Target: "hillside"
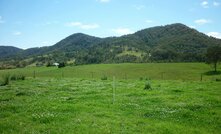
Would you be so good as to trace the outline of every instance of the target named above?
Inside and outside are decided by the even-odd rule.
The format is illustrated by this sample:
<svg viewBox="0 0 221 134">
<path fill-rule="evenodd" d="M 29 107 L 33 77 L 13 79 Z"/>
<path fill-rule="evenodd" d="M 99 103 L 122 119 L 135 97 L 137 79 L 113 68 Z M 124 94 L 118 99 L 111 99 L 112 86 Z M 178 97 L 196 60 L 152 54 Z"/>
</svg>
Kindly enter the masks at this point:
<svg viewBox="0 0 221 134">
<path fill-rule="evenodd" d="M 5 58 L 10 57 L 17 54 L 17 53 L 22 51 L 23 50 L 12 46 L 0 46 L 0 59 L 4 59 Z"/>
<path fill-rule="evenodd" d="M 16 59 L 23 63 L 24 66 L 29 65 L 34 63 L 45 64 L 49 64 L 55 62 L 66 62 L 74 64 L 108 63 L 136 62 L 191 62 L 195 61 L 200 62 L 205 60 L 205 54 L 206 50 L 209 46 L 221 44 L 221 40 L 213 38 L 201 33 L 194 29 L 190 28 L 185 25 L 178 23 L 169 25 L 153 27 L 141 30 L 133 34 L 117 37 L 100 38 L 80 33 L 73 34 L 62 40 L 50 47 L 34 48 L 19 51 L 15 56 L 13 52 L 9 51 L 1 53 L 1 61 L 5 61 L 5 56 L 12 61 L 8 60 L 7 63 L 11 64 L 15 64 L 15 59 Z"/>
</svg>

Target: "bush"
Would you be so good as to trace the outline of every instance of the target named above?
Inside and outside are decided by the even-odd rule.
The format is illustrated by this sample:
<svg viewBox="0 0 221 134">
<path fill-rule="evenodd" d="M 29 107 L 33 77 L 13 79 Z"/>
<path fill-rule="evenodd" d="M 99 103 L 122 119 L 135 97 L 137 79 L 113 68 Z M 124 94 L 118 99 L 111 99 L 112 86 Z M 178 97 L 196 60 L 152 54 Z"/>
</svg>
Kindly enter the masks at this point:
<svg viewBox="0 0 221 134">
<path fill-rule="evenodd" d="M 101 80 L 107 80 L 107 76 L 105 75 L 104 74 L 101 78 Z"/>
<path fill-rule="evenodd" d="M 151 84 L 148 80 L 145 84 L 144 89 L 144 90 L 148 90 L 152 89 Z"/>
<path fill-rule="evenodd" d="M 65 63 L 64 62 L 60 62 L 62 63 L 59 63 L 58 68 L 62 68 L 65 67 Z"/>
<path fill-rule="evenodd" d="M 16 75 L 11 75 L 10 80 L 17 80 L 17 79 Z"/>
<path fill-rule="evenodd" d="M 215 81 L 220 82 L 221 82 L 221 78 L 216 78 Z"/>
<path fill-rule="evenodd" d="M 139 79 L 140 81 L 145 80 L 147 81 L 152 80 L 150 78 L 146 77 L 140 77 Z"/>
<path fill-rule="evenodd" d="M 220 75 L 221 73 L 221 71 L 210 71 L 203 73 L 206 75 L 210 75 L 208 76 L 213 75 Z"/>
<path fill-rule="evenodd" d="M 25 76 L 21 74 L 19 75 L 17 75 L 17 80 L 25 80 Z"/>
<path fill-rule="evenodd" d="M 47 62 L 46 67 L 52 67 L 50 66 L 54 65 L 49 62 Z"/>
<path fill-rule="evenodd" d="M 9 84 L 11 79 L 13 81 L 20 80 L 25 80 L 25 76 L 21 74 L 15 74 L 11 75 L 9 74 L 5 74 L 7 75 L 3 75 L 0 80 L 0 86 L 10 85 Z"/>
<path fill-rule="evenodd" d="M 1 81 L 0 82 L 0 86 L 4 86 L 9 85 L 10 81 L 10 74 L 5 74 L 7 75 L 3 75 Z"/>
<path fill-rule="evenodd" d="M 12 77 L 9 79 L 14 80 L 25 80 L 25 76 L 21 74 L 16 74 L 18 75 L 14 74 L 10 76 Z"/>
<path fill-rule="evenodd" d="M 151 80 L 151 78 L 147 77 L 145 77 L 146 82 L 147 81 Z"/>
</svg>

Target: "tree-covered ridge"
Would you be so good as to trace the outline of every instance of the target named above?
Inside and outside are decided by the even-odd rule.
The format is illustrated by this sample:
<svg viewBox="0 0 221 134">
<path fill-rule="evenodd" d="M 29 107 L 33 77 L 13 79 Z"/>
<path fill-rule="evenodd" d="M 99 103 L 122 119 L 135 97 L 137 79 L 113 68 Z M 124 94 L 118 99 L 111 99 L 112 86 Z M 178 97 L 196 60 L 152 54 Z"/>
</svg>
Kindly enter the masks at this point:
<svg viewBox="0 0 221 134">
<path fill-rule="evenodd" d="M 15 57 L 11 56 L 10 59 L 18 59 L 21 61 L 25 61 L 27 65 L 35 63 L 44 64 L 50 64 L 54 62 L 65 62 L 73 64 L 81 64 L 104 63 L 111 63 L 134 62 L 182 62 L 205 61 L 205 56 L 207 48 L 214 45 L 221 45 L 221 40 L 206 35 L 184 25 L 179 23 L 169 25 L 153 27 L 141 30 L 135 33 L 119 37 L 114 37 L 100 38 L 80 33 L 73 34 L 55 44 L 55 45 L 49 47 L 35 48 L 20 51 Z"/>
<path fill-rule="evenodd" d="M 0 59 L 3 59 L 17 54 L 17 53 L 22 51 L 23 50 L 12 46 L 0 46 Z"/>
</svg>

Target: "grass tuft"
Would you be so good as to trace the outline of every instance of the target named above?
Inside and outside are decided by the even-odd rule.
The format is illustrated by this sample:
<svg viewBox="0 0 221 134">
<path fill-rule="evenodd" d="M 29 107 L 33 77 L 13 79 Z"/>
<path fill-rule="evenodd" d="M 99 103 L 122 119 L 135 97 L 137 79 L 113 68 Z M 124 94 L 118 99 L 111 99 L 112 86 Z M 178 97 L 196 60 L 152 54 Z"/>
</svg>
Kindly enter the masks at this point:
<svg viewBox="0 0 221 134">
<path fill-rule="evenodd" d="M 7 74 L 3 75 L 0 82 L 0 86 L 4 86 L 9 85 L 10 81 L 10 74 Z"/>
<path fill-rule="evenodd" d="M 145 83 L 144 90 L 148 90 L 152 89 L 150 81 L 148 81 Z"/>
</svg>

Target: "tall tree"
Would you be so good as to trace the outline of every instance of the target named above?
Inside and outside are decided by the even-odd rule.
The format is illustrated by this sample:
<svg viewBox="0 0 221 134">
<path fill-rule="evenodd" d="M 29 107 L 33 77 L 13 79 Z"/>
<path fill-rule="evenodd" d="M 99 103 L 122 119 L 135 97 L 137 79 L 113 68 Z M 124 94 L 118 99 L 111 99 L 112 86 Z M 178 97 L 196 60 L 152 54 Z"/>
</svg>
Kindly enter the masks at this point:
<svg viewBox="0 0 221 134">
<path fill-rule="evenodd" d="M 214 46 L 207 49 L 207 54 L 206 55 L 207 61 L 205 61 L 209 64 L 212 64 L 214 68 L 214 71 L 217 72 L 217 65 L 221 60 L 221 46 Z"/>
</svg>

